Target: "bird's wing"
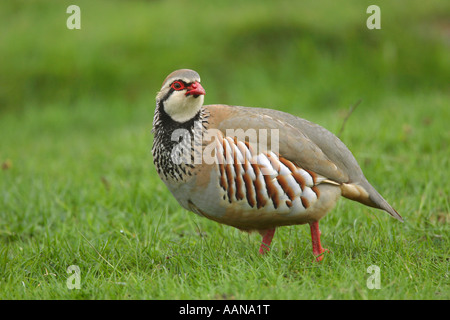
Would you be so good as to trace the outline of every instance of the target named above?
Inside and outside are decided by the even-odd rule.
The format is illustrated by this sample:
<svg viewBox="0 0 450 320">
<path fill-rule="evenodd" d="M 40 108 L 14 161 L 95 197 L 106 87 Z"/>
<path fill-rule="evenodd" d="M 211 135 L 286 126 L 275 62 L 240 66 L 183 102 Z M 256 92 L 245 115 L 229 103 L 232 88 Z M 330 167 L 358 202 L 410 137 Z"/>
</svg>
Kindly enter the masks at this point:
<svg viewBox="0 0 450 320">
<path fill-rule="evenodd" d="M 304 120 L 282 112 L 277 112 L 274 110 L 266 109 L 210 105 L 205 107 L 211 114 L 209 121 L 211 122 L 212 126 L 220 130 L 227 136 L 227 130 L 242 130 L 250 134 L 252 130 L 257 133 L 259 137 L 266 134 L 268 149 L 272 149 L 277 146 L 271 145 L 278 140 L 278 153 L 303 169 L 312 171 L 329 179 L 339 183 L 344 183 L 349 181 L 349 175 L 345 167 L 341 167 L 339 161 L 335 161 L 326 154 L 319 145 L 312 140 L 295 122 L 295 119 Z M 258 146 L 264 147 L 265 141 L 258 141 L 263 144 Z"/>
<path fill-rule="evenodd" d="M 343 195 L 349 198 L 386 211 L 395 218 L 402 221 L 400 216 L 373 187 L 366 179 L 359 165 L 351 152 L 339 138 L 321 126 L 284 112 L 270 109 L 220 105 L 203 106 L 209 115 L 209 121 L 212 127 L 220 130 L 227 136 L 226 130 L 241 130 L 245 131 L 251 129 L 255 130 L 259 133 L 259 129 L 266 130 L 268 147 L 271 148 L 270 142 L 273 135 L 278 133 L 278 151 L 280 155 L 306 170 L 312 171 L 330 180 L 342 185 Z"/>
</svg>

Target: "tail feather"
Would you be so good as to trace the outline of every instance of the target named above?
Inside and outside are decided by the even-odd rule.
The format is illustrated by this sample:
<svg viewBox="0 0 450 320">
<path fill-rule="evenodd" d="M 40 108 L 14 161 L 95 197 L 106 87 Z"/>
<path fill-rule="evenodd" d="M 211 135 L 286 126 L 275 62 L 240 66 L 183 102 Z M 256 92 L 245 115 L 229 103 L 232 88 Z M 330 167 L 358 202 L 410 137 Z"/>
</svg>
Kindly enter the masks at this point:
<svg viewBox="0 0 450 320">
<path fill-rule="evenodd" d="M 384 210 L 396 219 L 402 222 L 404 221 L 400 215 L 368 182 L 363 184 L 365 185 L 359 184 L 349 183 L 345 183 L 341 185 L 342 195 L 347 198 L 364 204 L 375 208 Z"/>
</svg>

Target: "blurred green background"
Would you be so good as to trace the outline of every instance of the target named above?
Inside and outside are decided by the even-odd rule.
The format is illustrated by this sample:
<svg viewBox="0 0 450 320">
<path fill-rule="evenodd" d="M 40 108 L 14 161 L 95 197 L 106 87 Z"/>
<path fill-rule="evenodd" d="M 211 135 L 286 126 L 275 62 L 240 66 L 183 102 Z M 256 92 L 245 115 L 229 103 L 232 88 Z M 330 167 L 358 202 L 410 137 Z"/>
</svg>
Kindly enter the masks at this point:
<svg viewBox="0 0 450 320">
<path fill-rule="evenodd" d="M 1 298 L 223 298 L 448 298 L 449 145 L 450 137 L 450 0 L 376 1 L 283 1 L 221 1 L 13 0 L 0 2 L 0 269 Z M 322 125 L 338 134 L 350 106 L 363 99 L 351 115 L 341 136 L 359 161 L 367 177 L 407 221 L 401 225 L 385 214 L 345 200 L 322 223 L 323 241 L 334 252 L 319 271 L 306 264 L 312 260 L 306 227 L 279 228 L 267 269 L 252 255 L 259 243 L 259 237 L 247 237 L 229 228 L 184 212 L 156 176 L 151 157 L 151 128 L 156 94 L 167 74 L 182 67 L 199 71 L 206 93 L 205 104 L 218 103 L 272 108 L 286 111 Z M 365 268 L 372 263 L 389 265 L 390 281 L 387 290 L 366 291 Z M 83 269 L 83 292 L 69 292 L 65 286 L 66 268 L 73 263 Z M 81 7 L 81 30 L 66 29 L 67 7 L 73 3 Z M 368 30 L 366 8 L 373 3 L 381 7 L 381 30 Z"/>
<path fill-rule="evenodd" d="M 68 108 L 82 100 L 122 100 L 132 107 L 139 101 L 147 98 L 150 108 L 153 96 L 168 73 L 182 67 L 193 68 L 200 73 L 208 90 L 207 102 L 267 106 L 330 108 L 347 106 L 359 98 L 375 100 L 392 93 L 428 92 L 448 90 L 449 78 L 449 6 L 447 1 L 380 2 L 382 30 L 370 30 L 366 28 L 367 8 L 372 1 L 346 1 L 342 3 L 328 1 L 164 1 L 75 1 L 81 8 L 82 30 L 68 30 L 66 8 L 74 1 L 2 1 L 0 13 L 1 38 L 0 45 L 0 111 L 8 112 L 31 107 L 42 108 L 49 104 L 57 103 Z"/>
</svg>

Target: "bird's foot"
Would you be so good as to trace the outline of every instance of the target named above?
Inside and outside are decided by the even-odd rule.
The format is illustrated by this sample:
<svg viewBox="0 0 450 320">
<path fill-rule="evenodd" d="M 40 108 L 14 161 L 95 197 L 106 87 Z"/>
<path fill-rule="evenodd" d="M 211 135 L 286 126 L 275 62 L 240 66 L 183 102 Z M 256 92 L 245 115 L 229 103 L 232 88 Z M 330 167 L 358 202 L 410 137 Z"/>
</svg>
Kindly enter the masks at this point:
<svg viewBox="0 0 450 320">
<path fill-rule="evenodd" d="M 324 248 L 320 248 L 319 250 L 313 250 L 313 254 L 317 257 L 316 258 L 315 260 L 318 262 L 322 261 L 324 257 L 324 253 L 329 253 L 330 251 L 328 249 Z"/>
<path fill-rule="evenodd" d="M 265 230 L 264 231 L 260 231 L 260 233 L 263 237 L 262 243 L 259 250 L 259 253 L 263 255 L 270 251 L 270 245 L 273 238 L 275 232 L 275 228 L 271 229 Z"/>
<path fill-rule="evenodd" d="M 319 229 L 319 225 L 318 220 L 314 222 L 310 223 L 311 235 L 313 251 L 314 256 L 316 257 L 316 261 L 319 262 L 323 260 L 324 254 L 325 252 L 329 252 L 329 250 L 322 247 L 320 239 L 320 235 L 321 233 Z"/>
</svg>

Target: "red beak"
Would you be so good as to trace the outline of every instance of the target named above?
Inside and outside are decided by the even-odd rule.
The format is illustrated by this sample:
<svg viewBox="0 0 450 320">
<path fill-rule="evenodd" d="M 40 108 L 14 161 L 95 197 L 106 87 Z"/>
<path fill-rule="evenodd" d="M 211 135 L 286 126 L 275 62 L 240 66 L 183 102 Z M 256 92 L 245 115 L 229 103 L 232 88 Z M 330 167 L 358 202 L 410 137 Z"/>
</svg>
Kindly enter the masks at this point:
<svg viewBox="0 0 450 320">
<path fill-rule="evenodd" d="M 205 95 L 206 92 L 199 82 L 196 81 L 189 86 L 187 88 L 186 96 L 191 95 L 195 96 L 193 97 L 197 97 L 200 95 Z"/>
</svg>

